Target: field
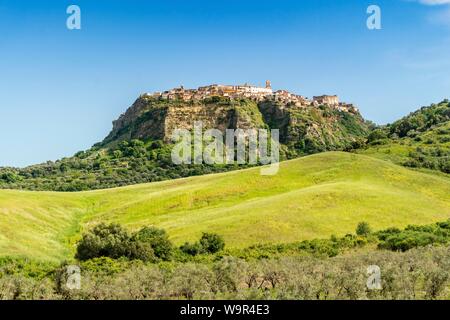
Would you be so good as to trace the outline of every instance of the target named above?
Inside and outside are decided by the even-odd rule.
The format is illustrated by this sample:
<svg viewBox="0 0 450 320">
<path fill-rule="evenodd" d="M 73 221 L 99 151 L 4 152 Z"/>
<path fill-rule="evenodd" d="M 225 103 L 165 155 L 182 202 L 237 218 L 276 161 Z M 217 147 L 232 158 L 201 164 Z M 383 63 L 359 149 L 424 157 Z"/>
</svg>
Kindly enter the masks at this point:
<svg viewBox="0 0 450 320">
<path fill-rule="evenodd" d="M 41 260 L 56 261 L 72 258 L 76 242 L 82 232 L 100 222 L 117 222 L 133 230 L 145 225 L 155 225 L 167 230 L 172 240 L 177 244 L 197 239 L 203 231 L 215 232 L 224 236 L 228 247 L 244 247 L 258 243 L 284 243 L 307 239 L 328 237 L 333 234 L 340 236 L 354 231 L 358 222 L 367 221 L 375 230 L 394 226 L 403 227 L 409 224 L 426 224 L 450 218 L 450 177 L 443 175 L 435 175 L 412 170 L 378 159 L 362 155 L 338 152 L 328 152 L 281 163 L 278 175 L 261 177 L 259 168 L 104 190 L 74 193 L 32 192 L 5 190 L 0 191 L 0 256 L 22 256 Z"/>
</svg>

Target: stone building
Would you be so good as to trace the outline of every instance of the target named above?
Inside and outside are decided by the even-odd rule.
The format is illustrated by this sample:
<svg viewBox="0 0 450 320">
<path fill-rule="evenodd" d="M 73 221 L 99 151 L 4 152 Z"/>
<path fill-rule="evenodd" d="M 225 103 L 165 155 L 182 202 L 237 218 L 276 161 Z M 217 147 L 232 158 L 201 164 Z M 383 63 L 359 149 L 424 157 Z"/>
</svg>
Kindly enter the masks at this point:
<svg viewBox="0 0 450 320">
<path fill-rule="evenodd" d="M 320 105 L 326 105 L 335 106 L 339 105 L 339 99 L 337 95 L 323 95 L 321 96 L 315 96 L 313 97 L 313 101 L 317 102 Z"/>
</svg>

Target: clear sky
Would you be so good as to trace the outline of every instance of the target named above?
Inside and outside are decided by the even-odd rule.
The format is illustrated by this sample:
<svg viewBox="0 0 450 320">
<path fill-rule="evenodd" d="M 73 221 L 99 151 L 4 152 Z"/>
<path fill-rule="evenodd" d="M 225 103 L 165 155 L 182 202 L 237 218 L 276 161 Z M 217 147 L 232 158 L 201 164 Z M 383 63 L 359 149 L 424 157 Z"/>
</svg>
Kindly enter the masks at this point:
<svg viewBox="0 0 450 320">
<path fill-rule="evenodd" d="M 0 165 L 22 166 L 73 155 L 77 151 L 85 149 L 104 138 L 111 128 L 111 122 L 129 107 L 140 93 L 159 91 L 177 86 L 194 87 L 211 83 L 237 84 L 247 82 L 261 86 L 269 78 L 275 89 L 286 89 L 308 97 L 321 94 L 338 94 L 343 100 L 357 104 L 366 118 L 381 124 L 390 122 L 422 106 L 450 97 L 450 0 L 294 0 L 267 1 L 261 0 L 157 1 L 47 0 L 35 1 L 0 0 Z M 370 30 L 366 27 L 367 7 L 372 3 L 380 6 L 382 14 L 382 30 Z M 67 8 L 71 3 L 81 7 L 81 30 L 66 29 Z"/>
</svg>

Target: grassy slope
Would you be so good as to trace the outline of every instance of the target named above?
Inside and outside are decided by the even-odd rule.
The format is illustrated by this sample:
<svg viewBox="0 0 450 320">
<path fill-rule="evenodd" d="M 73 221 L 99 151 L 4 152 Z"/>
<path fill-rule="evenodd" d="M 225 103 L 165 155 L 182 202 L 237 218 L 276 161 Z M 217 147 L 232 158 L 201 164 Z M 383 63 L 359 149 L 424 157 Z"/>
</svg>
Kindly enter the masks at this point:
<svg viewBox="0 0 450 320">
<path fill-rule="evenodd" d="M 211 231 L 224 235 L 228 246 L 239 247 L 261 242 L 288 242 L 353 232 L 357 223 L 366 220 L 376 229 L 411 224 L 423 224 L 450 218 L 450 178 L 413 171 L 384 161 L 360 155 L 332 152 L 311 156 L 282 163 L 278 174 L 274 176 L 260 176 L 259 168 L 120 188 L 79 193 L 55 193 L 0 191 L 0 255 L 22 255 L 43 259 L 59 259 L 70 257 L 74 242 L 79 236 L 79 231 L 102 221 L 123 223 L 131 229 L 153 224 L 166 229 L 177 244 L 198 238 L 202 231 Z"/>
</svg>

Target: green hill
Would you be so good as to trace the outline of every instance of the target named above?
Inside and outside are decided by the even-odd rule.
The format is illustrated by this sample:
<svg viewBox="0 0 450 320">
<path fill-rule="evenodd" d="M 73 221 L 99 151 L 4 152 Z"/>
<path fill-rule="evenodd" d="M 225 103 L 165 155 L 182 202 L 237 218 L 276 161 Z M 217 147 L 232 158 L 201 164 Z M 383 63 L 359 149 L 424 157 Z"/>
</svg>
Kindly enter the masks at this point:
<svg viewBox="0 0 450 320">
<path fill-rule="evenodd" d="M 427 224 L 448 219 L 450 215 L 450 178 L 415 171 L 367 156 L 338 152 L 328 152 L 281 163 L 279 173 L 274 176 L 261 176 L 257 168 L 112 189 L 73 193 L 41 192 L 0 190 L 0 255 L 5 256 L 19 256 L 47 260 L 59 260 L 73 256 L 75 242 L 79 237 L 81 231 L 100 222 L 118 222 L 132 230 L 144 225 L 155 225 L 167 230 L 171 238 L 176 244 L 197 239 L 203 230 L 223 234 L 228 247 L 243 247 L 258 243 L 284 243 L 307 239 L 327 237 L 333 234 L 342 235 L 354 231 L 356 224 L 361 221 L 367 221 L 375 229 L 412 224 Z"/>
<path fill-rule="evenodd" d="M 368 136 L 368 146 L 357 151 L 357 152 L 386 160 L 409 167 L 435 170 L 450 174 L 450 103 L 446 100 L 438 104 L 434 104 L 428 107 L 424 107 L 389 125 L 381 127 L 375 130 Z"/>
</svg>

